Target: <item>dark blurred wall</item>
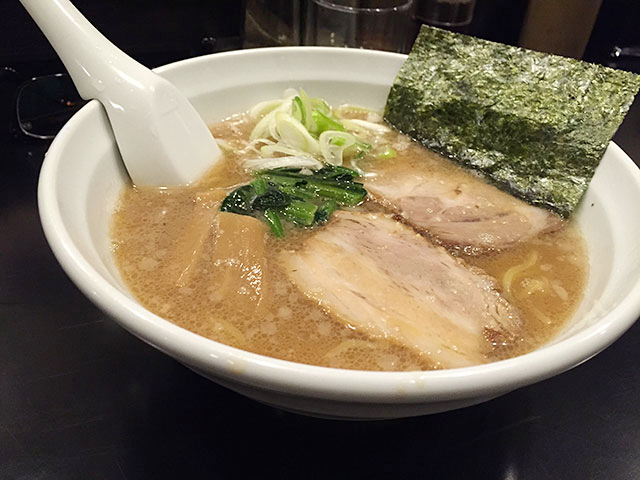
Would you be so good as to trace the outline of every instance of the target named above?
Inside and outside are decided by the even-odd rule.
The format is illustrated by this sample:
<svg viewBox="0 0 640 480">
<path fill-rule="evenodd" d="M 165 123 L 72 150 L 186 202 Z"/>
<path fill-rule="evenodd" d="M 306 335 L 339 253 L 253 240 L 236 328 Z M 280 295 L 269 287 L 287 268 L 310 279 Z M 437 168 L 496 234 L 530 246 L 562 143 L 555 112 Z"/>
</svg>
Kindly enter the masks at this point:
<svg viewBox="0 0 640 480">
<path fill-rule="evenodd" d="M 148 67 L 153 67 L 190 57 L 220 51 L 242 48 L 244 33 L 245 0 L 72 0 L 75 6 L 108 38 L 123 51 Z M 64 72 L 64 67 L 44 36 L 26 12 L 18 0 L 0 0 L 0 146 L 11 140 L 11 124 L 15 117 L 16 89 L 21 82 L 33 76 Z"/>
<path fill-rule="evenodd" d="M 640 0 L 604 0 L 596 21 L 592 34 L 585 50 L 584 59 L 591 62 L 599 63 L 640 73 Z M 635 51 L 635 55 L 627 55 L 616 59 L 611 55 L 615 47 L 623 48 L 630 52 Z"/>
<path fill-rule="evenodd" d="M 587 61 L 633 71 L 640 74 L 640 0 L 603 0 L 597 15 L 582 58 Z M 472 22 L 466 29 L 465 33 L 482 38 L 512 45 L 519 45 L 530 0 L 477 0 Z M 611 55 L 615 47 L 620 47 L 628 54 L 615 58 Z M 573 3 L 581 5 L 578 1 Z M 571 30 L 567 28 L 567 34 Z"/>
<path fill-rule="evenodd" d="M 512 45 L 517 45 L 528 3 L 528 0 L 476 0 L 473 19 L 468 31 L 471 35 L 489 40 Z"/>
<path fill-rule="evenodd" d="M 108 38 L 125 52 L 148 66 L 152 67 L 175 60 L 217 51 L 241 48 L 244 28 L 244 0 L 73 0 L 74 5 Z M 56 64 L 57 58 L 49 44 L 17 0 L 0 0 L 2 15 L 0 22 L 0 65 L 19 65 L 39 62 Z"/>
</svg>

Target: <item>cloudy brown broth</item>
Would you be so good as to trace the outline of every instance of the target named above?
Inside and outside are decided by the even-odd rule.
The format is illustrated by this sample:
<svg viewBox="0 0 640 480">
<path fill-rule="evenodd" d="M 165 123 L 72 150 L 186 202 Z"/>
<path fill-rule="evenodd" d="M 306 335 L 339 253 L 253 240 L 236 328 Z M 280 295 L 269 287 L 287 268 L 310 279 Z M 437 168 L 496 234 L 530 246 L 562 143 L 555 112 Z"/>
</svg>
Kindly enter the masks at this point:
<svg viewBox="0 0 640 480">
<path fill-rule="evenodd" d="M 428 357 L 388 339 L 369 338 L 348 323 L 342 322 L 298 290 L 279 266 L 278 257 L 282 251 L 296 251 L 312 230 L 287 226 L 287 236 L 281 239 L 265 234 L 266 265 L 263 282 L 269 292 L 258 316 L 220 294 L 210 252 L 214 250 L 215 232 L 207 231 L 199 261 L 189 272 L 188 278 L 178 281 L 180 269 L 170 262 L 192 225 L 204 198 L 219 198 L 234 187 L 250 180 L 250 176 L 240 167 L 238 154 L 228 153 L 223 161 L 195 186 L 163 189 L 127 187 L 122 194 L 112 222 L 112 250 L 123 279 L 132 292 L 147 309 L 199 335 L 245 350 L 277 358 L 315 365 L 352 369 L 377 370 L 424 370 L 436 367 Z M 494 278 L 504 297 L 519 310 L 523 325 L 521 338 L 507 347 L 491 352 L 486 361 L 492 361 L 530 351 L 552 339 L 568 320 L 581 300 L 587 277 L 588 263 L 585 245 L 576 226 L 567 221 L 563 229 L 541 235 L 503 251 L 467 257 L 459 248 L 452 252 L 469 264 L 482 269 Z M 393 132 L 398 157 L 384 162 L 427 163 L 436 175 L 468 175 L 448 161 Z M 253 123 L 244 116 L 236 116 L 212 127 L 213 135 L 237 150 L 244 146 Z M 383 213 L 383 207 L 368 199 L 360 208 Z M 377 160 L 365 160 L 361 166 L 375 168 Z"/>
</svg>

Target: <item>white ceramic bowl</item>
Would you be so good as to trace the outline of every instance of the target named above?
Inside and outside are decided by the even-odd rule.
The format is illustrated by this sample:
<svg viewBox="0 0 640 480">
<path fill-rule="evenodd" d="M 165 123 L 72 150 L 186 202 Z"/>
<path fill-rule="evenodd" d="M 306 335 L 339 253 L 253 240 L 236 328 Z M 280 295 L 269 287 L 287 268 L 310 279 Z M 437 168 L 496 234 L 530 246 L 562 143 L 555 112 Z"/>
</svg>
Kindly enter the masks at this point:
<svg viewBox="0 0 640 480">
<path fill-rule="evenodd" d="M 547 378 L 578 365 L 608 346 L 632 325 L 640 313 L 640 250 L 636 244 L 640 234 L 640 217 L 634 207 L 640 205 L 640 172 L 617 145 L 611 144 L 576 216 L 586 237 L 591 257 L 590 278 L 585 298 L 568 327 L 550 344 L 524 356 L 485 365 L 441 371 L 413 372 L 363 372 L 316 367 L 273 359 L 239 350 L 193 334 L 144 309 L 127 290 L 119 278 L 109 250 L 108 227 L 114 201 L 128 179 L 121 164 L 109 125 L 101 106 L 93 101 L 81 110 L 59 133 L 45 157 L 39 184 L 39 206 L 45 234 L 55 254 L 68 275 L 89 298 L 127 330 L 206 377 L 254 399 L 289 410 L 322 416 L 365 419 L 405 417 L 439 412 L 475 404 Z M 302 47 L 237 51 L 187 60 L 157 69 L 185 93 L 209 124 L 246 109 L 261 100 L 279 97 L 287 87 L 300 87 L 335 104 L 348 102 L 382 109 L 391 84 L 405 57 L 397 54 L 360 50 Z"/>
</svg>

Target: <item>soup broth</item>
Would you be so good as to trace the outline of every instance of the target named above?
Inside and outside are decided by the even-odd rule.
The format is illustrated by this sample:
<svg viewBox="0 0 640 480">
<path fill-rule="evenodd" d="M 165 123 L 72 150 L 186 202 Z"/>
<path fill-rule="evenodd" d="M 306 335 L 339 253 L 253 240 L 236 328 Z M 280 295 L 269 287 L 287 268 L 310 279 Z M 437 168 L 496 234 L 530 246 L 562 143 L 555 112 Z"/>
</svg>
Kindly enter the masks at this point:
<svg viewBox="0 0 640 480">
<path fill-rule="evenodd" d="M 266 233 L 264 246 L 265 266 L 261 284 L 268 290 L 258 315 L 238 302 L 238 297 L 226 298 L 221 292 L 217 270 L 211 267 L 216 232 L 208 228 L 194 244 L 201 254 L 184 279 L 173 262 L 182 243 L 192 241 L 186 238 L 201 215 L 206 226 L 221 197 L 235 187 L 250 181 L 251 177 L 241 166 L 241 159 L 256 153 L 246 149 L 248 135 L 255 123 L 246 116 L 236 116 L 212 127 L 213 136 L 225 143 L 228 152 L 222 162 L 195 186 L 162 189 L 129 187 L 123 192 L 112 225 L 112 249 L 123 279 L 133 293 L 147 309 L 197 334 L 247 351 L 296 362 L 349 369 L 378 370 L 421 370 L 439 368 L 429 356 L 387 338 L 373 338 L 347 322 L 340 321 L 325 307 L 302 293 L 288 278 L 278 260 L 281 253 L 299 250 L 306 237 L 323 226 L 311 228 L 288 227 L 284 239 Z M 553 338 L 568 320 L 581 300 L 587 277 L 588 264 L 586 248 L 577 227 L 570 222 L 563 222 L 562 228 L 541 234 L 509 248 L 479 253 L 449 246 L 451 254 L 494 277 L 503 297 L 519 310 L 523 332 L 518 340 L 492 352 L 486 361 L 493 361 L 531 351 Z M 364 158 L 360 165 L 363 169 L 381 174 L 402 167 L 427 169 L 435 176 L 456 176 L 474 181 L 479 181 L 449 161 L 425 149 L 398 133 L 390 132 L 385 135 L 397 154 L 394 159 Z M 389 216 L 388 206 L 368 198 L 358 208 Z"/>
</svg>

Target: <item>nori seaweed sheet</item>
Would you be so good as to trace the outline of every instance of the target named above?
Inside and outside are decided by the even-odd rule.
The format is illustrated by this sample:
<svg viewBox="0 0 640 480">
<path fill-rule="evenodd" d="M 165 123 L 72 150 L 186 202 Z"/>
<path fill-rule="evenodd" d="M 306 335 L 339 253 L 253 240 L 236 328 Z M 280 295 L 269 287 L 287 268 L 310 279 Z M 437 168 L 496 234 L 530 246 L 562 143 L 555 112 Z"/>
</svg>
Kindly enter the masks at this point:
<svg viewBox="0 0 640 480">
<path fill-rule="evenodd" d="M 384 117 L 389 124 L 433 150 L 479 172 L 500 188 L 534 205 L 545 207 L 567 218 L 579 203 L 613 135 L 622 121 L 640 86 L 640 75 L 571 59 L 496 43 L 423 25 L 411 51 L 395 80 L 387 100 Z"/>
</svg>

